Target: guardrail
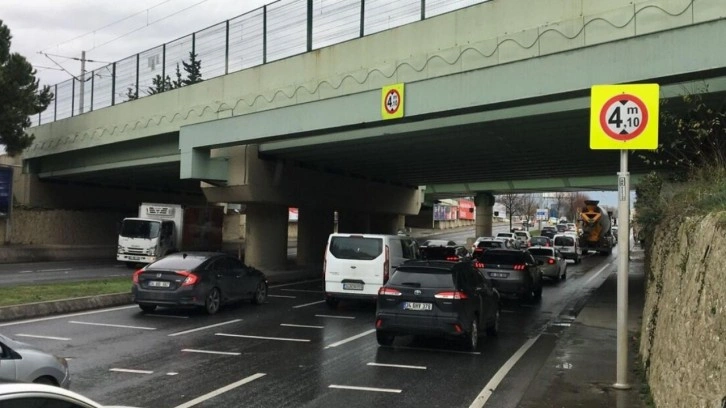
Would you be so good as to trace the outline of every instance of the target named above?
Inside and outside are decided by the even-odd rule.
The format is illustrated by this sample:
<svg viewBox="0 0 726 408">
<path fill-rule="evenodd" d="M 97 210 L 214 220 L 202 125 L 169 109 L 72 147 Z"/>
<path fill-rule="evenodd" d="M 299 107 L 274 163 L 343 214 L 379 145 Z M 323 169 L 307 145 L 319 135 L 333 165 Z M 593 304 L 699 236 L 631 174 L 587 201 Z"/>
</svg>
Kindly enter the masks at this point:
<svg viewBox="0 0 726 408">
<path fill-rule="evenodd" d="M 31 117 L 32 127 L 147 96 L 156 92 L 168 90 L 166 84 L 154 85 L 154 79 L 169 77 L 175 81 L 177 66 L 182 67 L 182 62 L 189 62 L 191 53 L 201 62 L 202 79 L 209 79 L 367 35 L 393 28 L 430 17 L 488 1 L 487 0 L 280 0 L 239 16 L 91 71 L 79 78 L 73 78 L 53 86 L 54 99 L 45 111 Z"/>
</svg>

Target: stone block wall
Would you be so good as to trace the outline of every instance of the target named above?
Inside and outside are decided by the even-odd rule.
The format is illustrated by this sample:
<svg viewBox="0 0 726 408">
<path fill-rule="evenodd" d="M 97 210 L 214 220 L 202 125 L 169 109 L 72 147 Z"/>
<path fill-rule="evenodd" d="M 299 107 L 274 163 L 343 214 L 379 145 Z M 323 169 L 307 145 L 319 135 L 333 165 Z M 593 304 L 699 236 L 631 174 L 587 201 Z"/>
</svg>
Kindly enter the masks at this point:
<svg viewBox="0 0 726 408">
<path fill-rule="evenodd" d="M 640 351 L 651 392 L 658 408 L 682 407 L 697 408 L 721 408 L 726 406 L 726 211 L 702 217 L 693 217 L 659 226 L 650 249 L 649 263 L 646 270 L 647 284 Z"/>
</svg>

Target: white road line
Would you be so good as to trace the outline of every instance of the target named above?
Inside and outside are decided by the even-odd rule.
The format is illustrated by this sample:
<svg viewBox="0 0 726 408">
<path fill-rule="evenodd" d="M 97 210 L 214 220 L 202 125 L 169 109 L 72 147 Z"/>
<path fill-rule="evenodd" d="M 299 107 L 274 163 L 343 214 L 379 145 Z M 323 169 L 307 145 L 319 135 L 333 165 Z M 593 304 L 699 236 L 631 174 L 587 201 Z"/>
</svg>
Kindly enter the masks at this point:
<svg viewBox="0 0 726 408">
<path fill-rule="evenodd" d="M 266 375 L 265 373 L 257 373 L 234 383 L 228 385 L 206 394 L 180 405 L 176 406 L 175 408 L 189 408 L 223 393 L 253 381 Z"/>
<path fill-rule="evenodd" d="M 269 294 L 266 296 L 270 297 L 279 298 L 286 298 L 295 299 L 296 297 L 297 296 L 281 295 L 275 295 Z"/>
<path fill-rule="evenodd" d="M 169 315 L 149 314 L 148 313 L 143 316 L 153 317 L 166 318 L 188 319 L 190 317 L 188 316 Z"/>
<path fill-rule="evenodd" d="M 280 289 L 281 291 L 292 292 L 298 292 L 313 293 L 317 293 L 319 294 L 324 292 L 321 290 L 316 290 L 298 289 Z"/>
<path fill-rule="evenodd" d="M 353 336 L 331 344 L 325 347 L 325 349 L 337 347 L 343 344 L 356 340 L 360 338 L 368 335 L 375 332 L 376 330 L 377 329 L 372 329 L 367 331 L 366 331 L 357 335 Z"/>
<path fill-rule="evenodd" d="M 281 284 L 279 284 L 270 286 L 270 288 L 277 288 L 282 287 L 291 286 L 308 283 L 317 282 L 321 281 L 321 279 L 311 279 L 313 280 L 308 280 L 304 281 Z"/>
<path fill-rule="evenodd" d="M 297 342 L 310 342 L 310 339 L 287 338 L 275 337 L 255 336 L 251 335 L 243 335 L 223 333 L 215 333 L 215 335 L 220 336 L 243 338 L 259 339 L 268 340 L 286 341 Z"/>
<path fill-rule="evenodd" d="M 393 393 L 400 393 L 403 391 L 399 389 L 392 389 L 378 388 L 368 387 L 348 386 L 331 384 L 328 388 L 341 389 L 355 390 L 362 391 L 380 392 Z"/>
<path fill-rule="evenodd" d="M 178 372 L 169 372 L 165 374 L 168 376 L 174 376 L 178 375 Z"/>
<path fill-rule="evenodd" d="M 156 330 L 156 328 L 148 327 L 137 326 L 121 325 L 101 323 L 86 322 L 76 321 L 69 321 L 69 323 L 86 325 L 101 326 L 107 327 L 124 328 L 144 330 Z"/>
<path fill-rule="evenodd" d="M 554 322 L 556 323 L 551 323 L 551 326 L 566 327 L 570 327 L 571 325 L 571 323 L 565 322 Z"/>
<path fill-rule="evenodd" d="M 412 369 L 425 370 L 428 368 L 424 366 L 403 365 L 391 364 L 376 363 L 370 362 L 366 364 L 369 366 L 388 367 L 395 368 L 399 368 Z"/>
<path fill-rule="evenodd" d="M 153 374 L 153 371 L 143 370 L 124 369 L 120 368 L 112 368 L 108 371 L 117 372 L 129 373 L 142 374 Z"/>
<path fill-rule="evenodd" d="M 37 271 L 40 272 L 55 272 L 66 271 L 70 271 L 73 269 L 69 268 L 59 268 L 57 269 L 41 269 Z"/>
<path fill-rule="evenodd" d="M 171 337 L 190 333 L 220 326 L 238 322 L 242 321 L 242 319 L 235 319 L 230 321 L 229 321 L 211 325 L 188 330 L 171 334 L 167 335 Z"/>
<path fill-rule="evenodd" d="M 130 306 L 125 306 L 113 308 L 83 312 L 68 314 L 47 317 L 31 319 L 7 323 L 0 324 L 0 327 L 4 327 L 22 324 L 30 323 L 34 323 L 44 321 L 60 319 L 71 317 L 88 315 L 115 311 L 134 308 L 139 308 L 135 305 Z"/>
<path fill-rule="evenodd" d="M 480 355 L 482 352 L 474 352 L 454 350 L 444 349 L 422 348 L 417 347 L 401 346 L 390 347 L 396 349 L 403 349 L 421 351 L 434 352 L 453 353 L 457 354 Z"/>
<path fill-rule="evenodd" d="M 605 265 L 597 272 L 585 282 L 585 285 L 588 285 L 591 281 L 597 277 L 607 268 L 612 264 L 610 262 Z"/>
<path fill-rule="evenodd" d="M 537 336 L 530 339 L 521 346 L 494 375 L 471 404 L 469 408 L 482 408 L 498 386 L 512 368 L 540 337 L 540 333 Z"/>
<path fill-rule="evenodd" d="M 322 329 L 325 327 L 323 326 L 307 325 L 289 324 L 283 323 L 279 325 L 281 326 L 290 327 L 305 328 L 309 328 Z"/>
<path fill-rule="evenodd" d="M 180 351 L 185 352 L 199 353 L 208 354 L 225 355 L 238 356 L 242 354 L 238 352 L 234 352 L 212 351 L 207 350 L 191 349 L 183 349 Z"/>
<path fill-rule="evenodd" d="M 353 316 L 342 316 L 330 315 L 316 314 L 315 317 L 328 318 L 347 319 L 355 319 L 355 317 Z"/>
<path fill-rule="evenodd" d="M 21 274 L 25 274 L 35 272 L 32 270 L 22 270 L 24 271 L 20 271 L 17 273 Z"/>
<path fill-rule="evenodd" d="M 44 336 L 28 334 L 15 334 L 15 336 L 20 337 L 26 337 L 33 338 L 46 339 L 64 341 L 69 341 L 72 339 L 68 338 L 60 337 Z"/>
<path fill-rule="evenodd" d="M 295 309 L 309 306 L 322 303 L 326 301 L 324 300 L 319 300 L 321 301 L 317 301 L 309 303 L 298 305 L 291 307 Z"/>
</svg>

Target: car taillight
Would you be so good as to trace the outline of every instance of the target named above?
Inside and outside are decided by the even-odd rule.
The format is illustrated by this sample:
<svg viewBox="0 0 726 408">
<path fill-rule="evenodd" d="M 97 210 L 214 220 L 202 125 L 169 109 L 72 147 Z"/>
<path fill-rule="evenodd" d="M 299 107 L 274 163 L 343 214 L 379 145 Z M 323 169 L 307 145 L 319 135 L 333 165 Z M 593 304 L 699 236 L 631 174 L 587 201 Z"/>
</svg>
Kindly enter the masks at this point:
<svg viewBox="0 0 726 408">
<path fill-rule="evenodd" d="M 549 260 L 548 258 L 548 264 L 553 265 L 551 264 L 555 264 L 555 260 L 550 258 Z"/>
<path fill-rule="evenodd" d="M 445 291 L 443 292 L 439 292 L 435 294 L 435 298 L 442 299 L 448 299 L 463 300 L 468 298 L 468 297 L 464 292 L 460 291 Z"/>
<path fill-rule="evenodd" d="M 138 284 L 139 282 L 139 275 L 145 270 L 141 269 L 138 269 L 140 270 L 135 271 L 133 275 L 132 274 L 132 279 L 133 283 Z"/>
<path fill-rule="evenodd" d="M 474 265 L 475 268 L 485 268 L 485 264 L 481 262 L 475 262 Z"/>
<path fill-rule="evenodd" d="M 402 294 L 401 292 L 395 289 L 385 287 L 381 287 L 378 292 L 379 296 L 383 295 L 394 296 L 401 296 Z"/>
<path fill-rule="evenodd" d="M 383 283 L 385 284 L 389 279 L 390 255 L 389 257 L 389 247 L 387 244 L 385 247 L 385 259 L 383 269 L 384 267 L 383 276 Z"/>
<path fill-rule="evenodd" d="M 525 264 L 516 264 L 518 265 L 514 265 L 513 268 L 515 270 L 521 270 L 521 271 L 525 270 Z"/>
<path fill-rule="evenodd" d="M 186 277 L 184 281 L 183 281 L 181 286 L 192 286 L 198 282 L 199 278 L 199 276 L 192 273 L 188 271 L 177 271 L 176 274 L 179 275 Z"/>
<path fill-rule="evenodd" d="M 449 256 L 445 258 L 447 259 L 445 260 L 450 261 L 457 261 L 460 259 L 456 256 Z"/>
<path fill-rule="evenodd" d="M 473 251 L 476 252 L 483 252 L 483 249 L 481 248 L 477 248 Z"/>
</svg>

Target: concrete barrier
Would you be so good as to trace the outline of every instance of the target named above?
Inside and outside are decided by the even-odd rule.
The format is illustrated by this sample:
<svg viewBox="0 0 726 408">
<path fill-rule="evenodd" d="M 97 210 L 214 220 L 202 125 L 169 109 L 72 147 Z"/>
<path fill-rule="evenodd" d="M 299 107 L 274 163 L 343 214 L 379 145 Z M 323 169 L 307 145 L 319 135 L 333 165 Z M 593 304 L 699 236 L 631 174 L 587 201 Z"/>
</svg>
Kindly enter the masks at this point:
<svg viewBox="0 0 726 408">
<path fill-rule="evenodd" d="M 99 295 L 51 301 L 33 303 L 0 307 L 0 321 L 16 320 L 33 318 L 57 314 L 71 313 L 80 311 L 131 304 L 131 293 L 119 293 L 114 294 Z"/>
</svg>

